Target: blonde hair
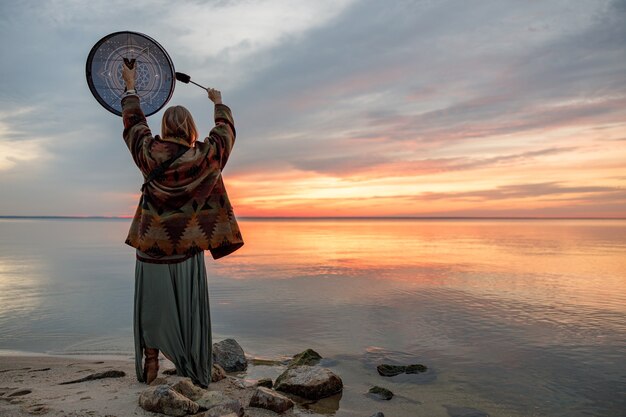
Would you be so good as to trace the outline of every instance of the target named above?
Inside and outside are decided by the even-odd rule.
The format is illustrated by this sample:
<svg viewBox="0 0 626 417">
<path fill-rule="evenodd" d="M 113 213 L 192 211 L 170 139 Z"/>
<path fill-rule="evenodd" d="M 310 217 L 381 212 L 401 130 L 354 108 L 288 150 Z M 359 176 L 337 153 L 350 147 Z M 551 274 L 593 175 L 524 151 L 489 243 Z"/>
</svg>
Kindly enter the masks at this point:
<svg viewBox="0 0 626 417">
<path fill-rule="evenodd" d="M 190 145 L 194 143 L 198 137 L 197 129 L 191 113 L 183 106 L 178 105 L 169 107 L 163 114 L 161 129 L 161 133 L 162 137 L 179 137 L 187 140 Z"/>
</svg>

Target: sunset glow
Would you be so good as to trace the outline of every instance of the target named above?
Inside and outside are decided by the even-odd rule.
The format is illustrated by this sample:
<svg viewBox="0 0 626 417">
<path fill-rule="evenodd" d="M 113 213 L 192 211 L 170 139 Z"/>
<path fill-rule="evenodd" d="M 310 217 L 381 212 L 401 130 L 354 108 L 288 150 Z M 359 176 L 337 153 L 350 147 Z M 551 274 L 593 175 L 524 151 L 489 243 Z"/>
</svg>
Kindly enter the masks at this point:
<svg viewBox="0 0 626 417">
<path fill-rule="evenodd" d="M 177 69 L 193 75 L 194 79 L 223 91 L 224 102 L 233 110 L 238 137 L 223 176 L 237 216 L 296 217 L 350 216 L 626 217 L 626 10 L 618 1 L 475 4 L 459 2 L 381 3 L 351 0 L 289 3 L 289 8 L 281 1 L 190 3 L 184 8 L 162 3 L 150 19 L 137 21 L 133 16 L 154 6 L 146 0 L 137 0 L 124 12 L 99 2 L 87 8 L 71 2 L 43 2 L 39 8 L 4 4 L 2 14 L 13 16 L 0 27 L 7 48 L 0 106 L 0 215 L 133 216 L 142 179 L 121 139 L 121 119 L 105 112 L 91 96 L 84 79 L 84 58 L 97 39 L 121 26 L 145 33 L 159 41 L 171 55 Z M 212 108 L 201 90 L 178 84 L 169 105 L 181 104 L 189 108 L 204 135 L 213 127 Z M 28 53 L 13 36 L 29 26 Z M 148 119 L 153 134 L 159 133 L 161 111 Z"/>
<path fill-rule="evenodd" d="M 620 217 L 626 214 L 625 166 L 626 156 L 626 123 L 597 126 L 574 126 L 514 135 L 479 137 L 465 143 L 441 146 L 435 153 L 442 155 L 438 158 L 420 158 L 419 145 L 396 154 L 398 160 L 350 167 L 350 161 L 336 172 L 321 173 L 290 168 L 264 173 L 225 173 L 231 197 L 242 216 L 461 216 L 468 215 L 572 217 Z"/>
</svg>

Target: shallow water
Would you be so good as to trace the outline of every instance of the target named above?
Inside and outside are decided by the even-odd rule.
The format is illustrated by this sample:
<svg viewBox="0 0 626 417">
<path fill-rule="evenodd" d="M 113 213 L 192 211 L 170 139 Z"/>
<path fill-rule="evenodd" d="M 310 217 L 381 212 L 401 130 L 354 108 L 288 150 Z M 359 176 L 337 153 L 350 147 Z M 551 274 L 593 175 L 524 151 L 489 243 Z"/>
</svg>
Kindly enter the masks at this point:
<svg viewBox="0 0 626 417">
<path fill-rule="evenodd" d="M 241 220 L 246 246 L 232 255 L 214 263 L 207 254 L 213 341 L 233 336 L 249 355 L 271 358 L 290 356 L 311 346 L 325 358 L 323 363 L 341 376 L 345 385 L 343 396 L 327 401 L 327 413 L 339 416 L 369 415 L 379 410 L 390 416 L 446 416 L 460 413 L 453 407 L 475 408 L 493 416 L 622 416 L 626 403 L 626 220 Z M 132 354 L 133 249 L 123 244 L 129 220 L 0 219 L 0 349 L 69 354 Z M 424 363 L 430 370 L 424 374 L 383 378 L 376 373 L 376 365 L 382 363 Z M 363 395 L 372 384 L 387 387 L 397 395 L 389 402 L 379 402 Z M 251 366 L 246 377 L 277 376 L 278 369 L 266 366 Z"/>
</svg>

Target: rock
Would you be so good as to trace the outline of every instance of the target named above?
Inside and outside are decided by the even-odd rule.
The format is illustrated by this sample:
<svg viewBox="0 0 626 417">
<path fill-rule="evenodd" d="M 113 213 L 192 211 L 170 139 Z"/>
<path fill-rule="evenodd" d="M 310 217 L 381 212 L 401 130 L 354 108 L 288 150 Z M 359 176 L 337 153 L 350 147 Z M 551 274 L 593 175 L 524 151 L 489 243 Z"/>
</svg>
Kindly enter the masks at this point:
<svg viewBox="0 0 626 417">
<path fill-rule="evenodd" d="M 273 388 L 273 382 L 271 378 L 263 378 L 259 380 L 258 380 L 256 384 L 259 387 Z"/>
<path fill-rule="evenodd" d="M 193 416 L 194 417 L 241 417 L 237 414 L 238 413 L 225 411 L 226 415 L 221 413 L 217 415 L 213 413 L 212 414 L 207 411 L 207 412 Z M 244 417 L 248 417 L 247 413 L 246 415 L 245 413 Z"/>
<path fill-rule="evenodd" d="M 74 380 L 63 382 L 58 385 L 64 385 L 77 383 L 94 380 L 106 378 L 117 378 L 126 376 L 125 372 L 116 370 L 110 370 L 108 371 L 91 374 L 85 377 Z"/>
<path fill-rule="evenodd" d="M 318 363 L 322 358 L 318 353 L 313 350 L 309 348 L 304 351 L 300 353 L 295 355 L 288 365 L 288 367 L 303 365 L 314 365 Z"/>
<path fill-rule="evenodd" d="M 190 378 L 184 378 L 171 385 L 172 389 L 193 401 L 195 401 L 203 396 L 206 391 L 203 389 L 194 385 Z"/>
<path fill-rule="evenodd" d="M 36 405 L 29 406 L 24 408 L 24 412 L 25 410 L 28 414 L 35 415 L 41 415 L 46 414 L 50 412 L 50 408 L 42 404 L 34 404 Z"/>
<path fill-rule="evenodd" d="M 239 414 L 226 410 L 227 411 L 216 411 L 209 413 L 208 411 L 197 416 L 195 417 L 240 417 Z"/>
<path fill-rule="evenodd" d="M 216 382 L 226 378 L 226 373 L 222 367 L 218 364 L 214 363 L 212 367 L 211 380 L 212 382 Z"/>
<path fill-rule="evenodd" d="M 222 392 L 213 390 L 211 391 L 205 390 L 202 396 L 194 401 L 203 409 L 210 409 L 216 406 L 225 404 L 229 402 L 233 401 L 233 399 L 229 397 Z"/>
<path fill-rule="evenodd" d="M 250 400 L 249 406 L 267 409 L 279 413 L 285 412 L 286 411 L 294 406 L 294 402 L 289 398 L 270 389 L 265 387 L 258 387 Z"/>
<path fill-rule="evenodd" d="M 244 417 L 244 408 L 238 400 L 232 400 L 226 403 L 221 404 L 211 408 L 203 414 L 203 417 Z"/>
<path fill-rule="evenodd" d="M 218 364 L 227 372 L 232 372 L 247 370 L 247 361 L 242 348 L 234 339 L 230 338 L 213 344 L 212 350 L 213 362 Z"/>
<path fill-rule="evenodd" d="M 376 413 L 369 417 L 385 417 L 383 413 L 379 411 L 379 412 Z"/>
<path fill-rule="evenodd" d="M 167 377 L 160 376 L 156 378 L 148 385 L 152 386 L 163 385 L 170 385 Z"/>
<path fill-rule="evenodd" d="M 376 398 L 384 400 L 389 400 L 394 397 L 393 396 L 394 394 L 389 390 L 385 388 L 379 386 L 375 386 L 371 388 L 370 388 L 368 392 L 370 395 Z"/>
<path fill-rule="evenodd" d="M 376 369 L 380 375 L 385 376 L 395 376 L 404 373 L 406 370 L 406 366 L 396 365 L 391 365 L 384 364 L 376 366 Z"/>
<path fill-rule="evenodd" d="M 405 372 L 408 374 L 413 374 L 417 373 L 426 372 L 428 368 L 424 365 L 420 364 L 411 364 L 413 365 L 408 365 Z"/>
<path fill-rule="evenodd" d="M 328 369 L 315 366 L 303 365 L 287 368 L 276 380 L 275 385 L 275 389 L 281 391 L 295 394 L 308 399 L 320 399 L 341 392 L 343 388 L 343 384 L 341 378 Z"/>
<path fill-rule="evenodd" d="M 156 385 L 167 384 L 171 377 L 186 378 L 182 376 L 177 375 L 177 371 L 174 369 L 168 369 L 162 372 L 163 376 L 159 376 L 149 385 Z M 217 382 L 225 378 L 226 374 L 222 367 L 217 364 L 213 364 L 212 370 L 211 381 L 213 382 Z"/>
<path fill-rule="evenodd" d="M 239 389 L 244 389 L 249 388 L 245 382 L 242 379 L 228 376 L 228 378 L 235 387 Z"/>
<path fill-rule="evenodd" d="M 159 376 L 150 384 L 151 386 L 162 385 L 167 385 L 171 387 L 175 384 L 181 381 L 188 380 L 190 379 L 185 377 L 175 375 L 173 376 Z M 159 382 L 161 383 L 156 383 Z"/>
<path fill-rule="evenodd" d="M 198 412 L 199 408 L 198 404 L 183 396 L 167 385 L 159 385 L 154 387 L 150 387 L 142 392 L 139 397 L 139 405 L 147 411 L 155 412 L 173 416 L 183 416 L 187 414 L 194 414 Z"/>
<path fill-rule="evenodd" d="M 32 390 L 30 389 L 17 389 L 7 394 L 6 397 L 14 397 L 23 396 L 32 393 Z"/>
<path fill-rule="evenodd" d="M 256 366 L 257 365 L 275 366 L 282 365 L 284 361 L 278 360 L 274 360 L 258 358 L 253 358 L 248 360 L 249 363 L 251 363 Z"/>
<path fill-rule="evenodd" d="M 425 365 L 419 364 L 412 364 L 407 366 L 399 365 L 382 364 L 377 366 L 377 370 L 380 375 L 389 377 L 397 375 L 402 373 L 413 374 L 425 372 L 429 369 Z"/>
<path fill-rule="evenodd" d="M 170 368 L 162 371 L 162 374 L 167 375 L 176 375 L 177 373 L 177 372 L 176 368 Z"/>
</svg>

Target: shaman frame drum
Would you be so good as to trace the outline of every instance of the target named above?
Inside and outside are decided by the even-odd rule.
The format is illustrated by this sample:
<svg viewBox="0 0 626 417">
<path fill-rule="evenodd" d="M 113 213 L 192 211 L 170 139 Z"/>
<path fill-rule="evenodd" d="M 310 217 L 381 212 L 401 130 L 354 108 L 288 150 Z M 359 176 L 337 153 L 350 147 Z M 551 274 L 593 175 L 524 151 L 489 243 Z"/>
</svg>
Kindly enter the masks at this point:
<svg viewBox="0 0 626 417">
<path fill-rule="evenodd" d="M 141 33 L 128 31 L 121 31 L 107 35 L 96 43 L 88 55 L 86 66 L 86 76 L 88 85 L 96 100 L 107 110 L 121 117 L 121 97 L 125 91 L 125 84 L 122 78 L 122 69 L 126 61 L 134 62 L 137 75 L 135 89 L 142 102 L 142 109 L 147 117 L 161 110 L 172 96 L 175 88 L 175 69 L 171 59 L 163 47 L 153 39 Z"/>
</svg>

